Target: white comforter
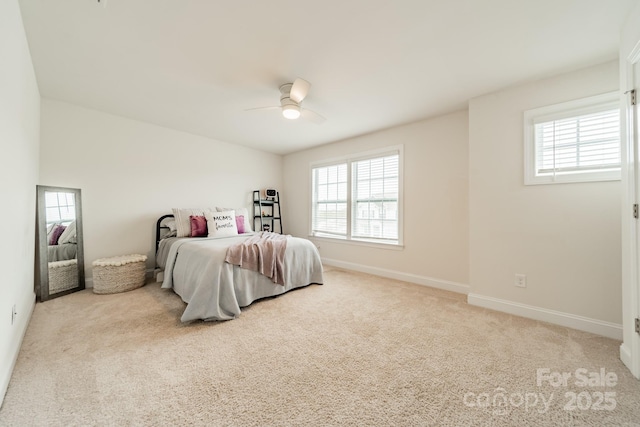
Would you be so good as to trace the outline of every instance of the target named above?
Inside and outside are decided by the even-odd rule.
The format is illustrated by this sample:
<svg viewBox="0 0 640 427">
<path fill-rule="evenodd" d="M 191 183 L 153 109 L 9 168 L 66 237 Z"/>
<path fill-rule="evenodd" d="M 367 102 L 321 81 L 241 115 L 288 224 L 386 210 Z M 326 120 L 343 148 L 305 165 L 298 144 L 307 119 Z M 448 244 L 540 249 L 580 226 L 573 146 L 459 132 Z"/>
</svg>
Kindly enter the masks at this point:
<svg viewBox="0 0 640 427">
<path fill-rule="evenodd" d="M 240 307 L 244 307 L 261 298 L 282 294 L 292 289 L 312 284 L 323 284 L 323 278 L 321 261 L 316 247 L 309 240 L 287 236 L 287 245 L 284 263 L 285 286 L 274 283 L 268 278 L 256 272 L 236 267 L 224 262 L 225 255 L 228 247 L 247 238 L 251 234 L 222 238 L 188 238 L 176 240 L 170 247 L 166 263 L 162 288 L 171 288 L 188 304 L 180 320 L 185 322 L 197 319 L 212 320 L 224 320 L 233 319 L 241 313 Z"/>
</svg>

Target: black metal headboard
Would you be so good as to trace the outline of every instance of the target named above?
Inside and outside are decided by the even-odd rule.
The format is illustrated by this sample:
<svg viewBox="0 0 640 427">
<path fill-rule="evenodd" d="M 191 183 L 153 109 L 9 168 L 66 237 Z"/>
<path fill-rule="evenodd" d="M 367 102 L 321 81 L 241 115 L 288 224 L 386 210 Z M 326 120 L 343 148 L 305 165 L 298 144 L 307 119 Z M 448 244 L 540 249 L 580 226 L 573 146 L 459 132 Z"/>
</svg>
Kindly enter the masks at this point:
<svg viewBox="0 0 640 427">
<path fill-rule="evenodd" d="M 162 237 L 162 230 L 169 230 L 169 226 L 163 225 L 163 220 L 167 219 L 168 218 L 174 218 L 173 214 L 162 215 L 157 221 L 156 226 L 156 253 L 157 253 L 159 245 L 159 243 Z"/>
</svg>

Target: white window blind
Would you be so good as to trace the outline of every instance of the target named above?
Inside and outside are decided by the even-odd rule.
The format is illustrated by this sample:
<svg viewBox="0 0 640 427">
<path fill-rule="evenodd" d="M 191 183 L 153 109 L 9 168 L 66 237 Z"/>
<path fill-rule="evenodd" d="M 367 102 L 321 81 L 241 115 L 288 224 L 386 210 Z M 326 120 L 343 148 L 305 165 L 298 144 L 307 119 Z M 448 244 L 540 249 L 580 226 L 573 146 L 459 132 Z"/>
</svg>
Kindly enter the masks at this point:
<svg viewBox="0 0 640 427">
<path fill-rule="evenodd" d="M 312 234 L 319 235 L 340 236 L 345 237 L 347 234 L 347 192 L 348 185 L 347 178 L 347 163 L 315 168 L 313 170 L 313 197 Z"/>
<path fill-rule="evenodd" d="M 617 93 L 610 93 L 530 110 L 525 112 L 525 184 L 547 184 L 569 182 L 600 181 L 620 179 L 621 159 L 620 130 L 620 112 Z"/>
<path fill-rule="evenodd" d="M 353 224 L 352 237 L 389 240 L 398 241 L 398 194 L 399 172 L 399 155 L 396 155 L 357 161 L 352 164 L 353 184 Z"/>
<path fill-rule="evenodd" d="M 620 138 L 619 134 L 620 116 L 618 108 L 605 111 L 535 124 L 536 155 L 537 175 L 546 174 L 571 173 L 607 169 L 620 169 Z"/>
</svg>

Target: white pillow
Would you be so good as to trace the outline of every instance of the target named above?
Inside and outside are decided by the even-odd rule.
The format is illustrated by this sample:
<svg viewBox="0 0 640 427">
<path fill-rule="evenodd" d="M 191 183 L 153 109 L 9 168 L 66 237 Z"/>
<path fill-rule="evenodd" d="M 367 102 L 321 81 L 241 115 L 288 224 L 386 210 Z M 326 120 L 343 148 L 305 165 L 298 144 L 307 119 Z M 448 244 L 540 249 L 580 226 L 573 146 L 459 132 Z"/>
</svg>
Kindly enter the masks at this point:
<svg viewBox="0 0 640 427">
<path fill-rule="evenodd" d="M 198 216 L 205 216 L 205 212 L 215 212 L 214 208 L 172 208 L 173 215 L 175 220 L 177 233 L 177 237 L 191 237 L 191 228 L 190 217 L 191 215 Z"/>
<path fill-rule="evenodd" d="M 218 207 L 216 208 L 218 212 L 229 211 L 234 211 L 236 216 L 241 216 L 241 214 L 244 218 L 244 233 L 248 233 L 253 231 L 251 224 L 253 219 L 249 217 L 249 214 L 247 208 L 241 208 L 235 209 Z"/>
<path fill-rule="evenodd" d="M 60 224 L 58 221 L 57 223 L 53 223 L 48 226 L 47 229 L 47 242 L 50 242 L 51 238 L 51 233 L 52 235 L 53 230 L 56 226 Z"/>
<path fill-rule="evenodd" d="M 205 212 L 205 218 L 207 219 L 208 237 L 224 237 L 238 235 L 238 232 L 236 223 L 235 214 L 233 210 L 218 212 Z"/>
<path fill-rule="evenodd" d="M 59 245 L 67 243 L 71 243 L 71 241 L 76 235 L 76 222 L 75 220 L 69 224 L 60 236 L 58 240 Z"/>
</svg>

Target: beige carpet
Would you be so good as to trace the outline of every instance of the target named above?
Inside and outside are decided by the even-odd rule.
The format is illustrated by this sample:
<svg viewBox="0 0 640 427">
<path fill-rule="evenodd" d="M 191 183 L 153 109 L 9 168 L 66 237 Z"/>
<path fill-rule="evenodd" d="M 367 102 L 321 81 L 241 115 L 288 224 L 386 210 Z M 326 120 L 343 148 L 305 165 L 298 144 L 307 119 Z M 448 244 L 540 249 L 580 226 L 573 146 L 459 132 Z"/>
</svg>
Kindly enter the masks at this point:
<svg viewBox="0 0 640 427">
<path fill-rule="evenodd" d="M 633 378 L 618 359 L 619 341 L 466 305 L 464 296 L 411 284 L 335 269 L 327 269 L 325 286 L 310 286 L 276 298 L 260 301 L 245 309 L 236 321 L 184 324 L 178 321 L 184 306 L 178 297 L 154 284 L 123 294 L 99 295 L 84 291 L 36 305 L 0 415 L 1 426 L 149 425 L 282 426 L 369 425 L 512 426 L 640 426 L 640 382 Z M 537 370 L 548 368 L 551 380 L 555 373 L 569 372 L 567 384 L 554 387 L 545 379 L 537 385 Z M 609 386 L 576 384 L 583 371 L 593 376 L 608 372 Z"/>
</svg>

